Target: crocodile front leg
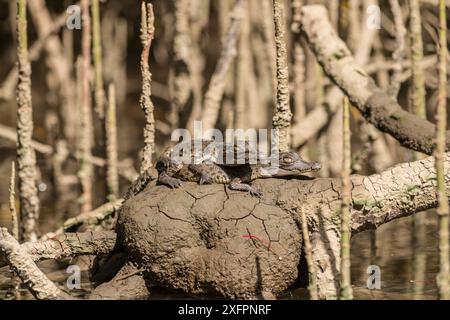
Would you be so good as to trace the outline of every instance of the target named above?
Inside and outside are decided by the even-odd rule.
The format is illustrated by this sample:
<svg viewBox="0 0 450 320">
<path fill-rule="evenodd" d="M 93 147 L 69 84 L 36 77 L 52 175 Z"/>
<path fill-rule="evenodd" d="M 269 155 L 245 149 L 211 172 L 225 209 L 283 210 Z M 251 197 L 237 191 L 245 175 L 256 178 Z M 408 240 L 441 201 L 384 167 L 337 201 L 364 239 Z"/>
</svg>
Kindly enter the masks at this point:
<svg viewBox="0 0 450 320">
<path fill-rule="evenodd" d="M 189 170 L 190 170 L 200 177 L 199 182 L 200 185 L 205 184 L 211 184 L 215 182 L 214 177 L 212 173 L 213 172 L 215 168 L 215 164 L 209 163 L 202 163 L 200 164 L 191 164 L 188 166 Z"/>
<path fill-rule="evenodd" d="M 175 174 L 180 171 L 183 165 L 182 163 L 175 160 L 173 160 L 169 157 L 165 156 L 161 156 L 156 163 L 155 167 L 159 173 L 157 181 L 159 185 L 160 184 L 165 185 L 171 188 L 177 188 L 182 187 L 181 180 L 174 177 Z"/>
<path fill-rule="evenodd" d="M 165 185 L 173 189 L 174 188 L 178 188 L 182 186 L 181 180 L 173 177 L 168 174 L 166 173 L 168 172 L 161 172 L 158 177 L 158 183 L 164 185 Z"/>
<path fill-rule="evenodd" d="M 248 184 L 242 183 L 241 180 L 242 179 L 236 178 L 234 179 L 233 179 L 229 185 L 229 188 L 232 190 L 242 191 L 246 191 L 250 193 L 252 196 L 261 197 L 262 197 L 263 193 L 258 189 Z"/>
</svg>

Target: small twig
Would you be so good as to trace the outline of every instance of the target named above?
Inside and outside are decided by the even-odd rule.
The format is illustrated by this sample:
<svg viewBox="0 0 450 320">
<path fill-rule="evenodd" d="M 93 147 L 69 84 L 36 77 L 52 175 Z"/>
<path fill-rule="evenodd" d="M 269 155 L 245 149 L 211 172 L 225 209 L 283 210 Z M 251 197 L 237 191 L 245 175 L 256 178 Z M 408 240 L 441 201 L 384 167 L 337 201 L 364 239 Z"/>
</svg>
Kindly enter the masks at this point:
<svg viewBox="0 0 450 320">
<path fill-rule="evenodd" d="M 330 173 L 330 165 L 331 161 L 328 155 L 327 145 L 328 143 L 327 134 L 328 133 L 326 130 L 322 130 L 318 136 L 317 141 L 317 145 L 319 160 L 321 164 L 322 168 L 320 172 L 320 177 L 329 177 Z M 314 60 L 314 80 L 315 84 L 314 89 L 314 99 L 316 103 L 315 109 L 324 104 L 325 94 L 325 87 L 324 82 L 325 78 L 322 70 L 319 64 Z M 330 118 L 327 116 L 328 120 Z"/>
<path fill-rule="evenodd" d="M 119 106 L 124 103 L 127 94 L 131 89 L 128 84 L 130 80 L 126 77 L 127 63 L 128 33 L 128 20 L 119 15 L 122 5 L 117 6 L 113 6 L 105 10 L 103 19 L 101 21 L 102 33 L 103 37 L 102 41 L 103 51 L 109 53 L 103 56 L 104 66 L 108 66 L 108 68 L 103 68 L 105 82 L 110 83 L 121 84 L 116 88 L 117 102 Z M 126 2 L 115 2 L 123 4 Z M 155 91 L 151 93 L 155 96 Z M 141 85 L 139 80 L 139 89 Z"/>
<path fill-rule="evenodd" d="M 426 93 L 424 69 L 426 68 L 425 63 L 430 57 L 424 57 L 423 49 L 422 28 L 422 21 L 420 9 L 420 0 L 409 0 L 410 14 L 410 21 L 409 25 L 410 33 L 411 79 L 410 94 L 410 108 L 411 112 L 422 118 L 426 119 Z M 413 292 L 416 299 L 422 296 L 424 287 L 423 280 L 426 274 L 427 252 L 423 249 L 426 242 L 426 217 L 422 214 L 416 214 L 412 216 L 412 237 L 411 246 L 413 249 L 412 265 L 413 281 Z M 413 160 L 419 160 L 424 158 L 424 154 L 417 152 L 413 152 Z M 433 66 L 437 64 L 437 57 L 432 54 Z"/>
</svg>

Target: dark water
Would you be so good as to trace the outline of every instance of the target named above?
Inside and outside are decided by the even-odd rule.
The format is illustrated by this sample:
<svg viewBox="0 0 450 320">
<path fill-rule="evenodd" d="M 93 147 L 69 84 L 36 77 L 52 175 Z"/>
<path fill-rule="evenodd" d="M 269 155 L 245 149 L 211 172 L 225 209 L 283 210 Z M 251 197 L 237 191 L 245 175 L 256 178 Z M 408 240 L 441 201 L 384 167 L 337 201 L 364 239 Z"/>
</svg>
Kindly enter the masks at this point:
<svg viewBox="0 0 450 320">
<path fill-rule="evenodd" d="M 381 290 L 360 290 L 361 298 L 377 297 L 381 299 L 434 299 L 437 295 L 436 275 L 439 270 L 437 244 L 438 244 L 437 219 L 435 211 L 431 210 L 427 212 L 418 214 L 424 226 L 424 238 L 422 243 L 413 246 L 412 217 L 403 218 L 380 227 L 376 232 L 371 231 L 362 233 L 355 236 L 352 241 L 352 284 L 358 288 L 365 288 L 368 276 L 367 271 L 368 266 L 373 265 L 379 266 L 381 278 Z M 421 271 L 419 275 L 414 276 L 414 270 L 417 266 Z M 422 264 L 423 269 L 419 268 Z"/>
</svg>

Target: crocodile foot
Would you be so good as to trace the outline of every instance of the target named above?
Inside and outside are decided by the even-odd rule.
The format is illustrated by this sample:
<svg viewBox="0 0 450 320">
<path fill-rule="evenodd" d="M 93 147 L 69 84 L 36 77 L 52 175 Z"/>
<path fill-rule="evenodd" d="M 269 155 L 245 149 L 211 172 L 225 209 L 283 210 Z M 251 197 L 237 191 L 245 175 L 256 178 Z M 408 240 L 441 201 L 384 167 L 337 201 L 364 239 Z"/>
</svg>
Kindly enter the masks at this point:
<svg viewBox="0 0 450 320">
<path fill-rule="evenodd" d="M 176 178 L 172 177 L 165 173 L 161 173 L 158 178 L 158 183 L 164 185 L 165 185 L 173 189 L 174 188 L 178 188 L 182 186 L 181 180 L 180 180 Z"/>
<path fill-rule="evenodd" d="M 200 185 L 207 184 L 212 184 L 214 181 L 211 175 L 209 174 L 202 174 L 202 176 L 200 178 L 199 183 Z"/>
<path fill-rule="evenodd" d="M 261 198 L 263 194 L 260 190 L 250 185 L 242 183 L 240 179 L 236 178 L 230 183 L 229 188 L 232 190 L 242 191 L 246 191 L 250 193 L 250 195 L 255 196 L 259 198 Z"/>
</svg>

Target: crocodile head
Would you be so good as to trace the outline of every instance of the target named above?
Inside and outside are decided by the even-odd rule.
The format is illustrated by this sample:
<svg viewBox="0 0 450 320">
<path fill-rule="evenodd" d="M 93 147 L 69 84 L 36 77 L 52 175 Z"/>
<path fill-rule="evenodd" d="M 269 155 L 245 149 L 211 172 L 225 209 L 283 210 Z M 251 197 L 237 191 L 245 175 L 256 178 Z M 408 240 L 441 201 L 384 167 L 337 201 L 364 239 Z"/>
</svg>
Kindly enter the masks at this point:
<svg viewBox="0 0 450 320">
<path fill-rule="evenodd" d="M 282 177 L 299 175 L 303 173 L 309 172 L 320 171 L 321 167 L 320 163 L 316 162 L 309 162 L 302 159 L 300 155 L 292 151 L 287 152 L 279 152 L 279 161 L 278 166 L 274 167 L 263 167 L 259 168 L 259 173 L 263 177 Z"/>
<path fill-rule="evenodd" d="M 279 165 L 280 169 L 296 173 L 319 171 L 321 167 L 320 163 L 316 162 L 308 162 L 302 159 L 300 155 L 292 151 L 287 152 L 280 152 L 279 157 Z"/>
</svg>

